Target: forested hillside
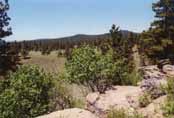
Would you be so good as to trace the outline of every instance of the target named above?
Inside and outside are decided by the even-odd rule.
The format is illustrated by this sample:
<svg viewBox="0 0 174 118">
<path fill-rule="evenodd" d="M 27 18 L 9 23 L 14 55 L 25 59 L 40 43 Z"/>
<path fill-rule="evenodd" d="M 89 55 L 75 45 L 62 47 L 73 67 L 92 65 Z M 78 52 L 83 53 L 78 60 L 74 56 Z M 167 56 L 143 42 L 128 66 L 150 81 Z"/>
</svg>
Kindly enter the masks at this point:
<svg viewBox="0 0 174 118">
<path fill-rule="evenodd" d="M 29 41 L 23 41 L 15 42 L 11 42 L 13 46 L 14 45 L 19 45 L 20 48 L 24 48 L 29 51 L 35 50 L 36 51 L 42 51 L 46 50 L 51 51 L 61 49 L 73 48 L 75 46 L 79 46 L 86 43 L 86 44 L 90 44 L 98 46 L 103 42 L 111 39 L 111 37 L 109 33 L 105 33 L 107 34 L 93 35 L 88 35 L 80 34 L 68 37 L 59 38 L 51 39 L 37 39 Z M 138 38 L 139 33 L 135 33 L 128 31 L 123 30 L 122 32 L 121 30 L 122 37 L 126 39 L 130 38 L 130 34 L 133 34 L 134 36 L 134 38 Z"/>
</svg>

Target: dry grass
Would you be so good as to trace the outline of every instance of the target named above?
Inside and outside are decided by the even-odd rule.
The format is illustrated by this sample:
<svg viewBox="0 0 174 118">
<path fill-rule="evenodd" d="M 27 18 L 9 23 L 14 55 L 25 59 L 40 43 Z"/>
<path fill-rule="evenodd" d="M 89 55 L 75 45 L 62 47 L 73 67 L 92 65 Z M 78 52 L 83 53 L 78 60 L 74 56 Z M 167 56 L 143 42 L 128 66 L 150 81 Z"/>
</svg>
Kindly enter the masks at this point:
<svg viewBox="0 0 174 118">
<path fill-rule="evenodd" d="M 64 68 L 64 66 L 66 59 L 65 57 L 57 57 L 57 56 L 56 52 L 53 52 L 49 55 L 41 55 L 41 53 L 39 52 L 31 52 L 30 51 L 29 56 L 31 58 L 27 59 L 24 60 L 24 59 L 21 60 L 22 64 L 37 65 L 42 68 L 46 71 L 52 73 L 56 73 L 61 72 Z"/>
</svg>

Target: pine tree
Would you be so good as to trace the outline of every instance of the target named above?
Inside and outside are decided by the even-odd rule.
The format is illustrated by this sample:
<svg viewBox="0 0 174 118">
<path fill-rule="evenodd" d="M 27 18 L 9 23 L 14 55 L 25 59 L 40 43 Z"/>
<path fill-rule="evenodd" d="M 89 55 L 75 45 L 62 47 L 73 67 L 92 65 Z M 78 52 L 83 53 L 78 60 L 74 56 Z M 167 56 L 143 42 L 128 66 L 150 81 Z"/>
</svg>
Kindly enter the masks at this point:
<svg viewBox="0 0 174 118">
<path fill-rule="evenodd" d="M 128 39 L 123 37 L 121 32 L 118 26 L 117 28 L 116 25 L 113 25 L 110 31 L 110 35 L 111 35 L 112 42 L 111 44 L 115 54 L 116 55 L 118 56 L 115 58 L 124 58 L 122 57 L 126 58 L 129 58 L 130 53 L 131 49 L 131 45 Z"/>
<path fill-rule="evenodd" d="M 1 0 L 0 3 L 0 38 L 3 38 L 12 34 L 11 28 L 7 26 L 9 26 L 10 17 L 8 17 L 7 12 L 9 9 L 9 7 L 8 0 Z"/>
<path fill-rule="evenodd" d="M 8 17 L 7 13 L 9 9 L 9 5 L 8 0 L 0 0 L 0 75 L 5 73 L 6 71 L 12 69 L 12 71 L 15 67 L 13 66 L 16 65 L 16 59 L 17 61 L 16 57 L 17 59 L 16 53 L 13 53 L 15 52 L 11 50 L 10 44 L 5 42 L 5 41 L 1 39 L 4 38 L 12 34 L 11 28 L 9 26 L 9 21 L 12 20 Z"/>
<path fill-rule="evenodd" d="M 153 7 L 152 8 L 155 13 L 156 13 L 155 17 L 158 19 L 156 20 L 152 23 L 152 27 L 161 29 L 161 33 L 162 32 L 164 33 L 164 37 L 165 36 L 170 39 L 171 39 L 174 34 L 173 30 L 174 32 L 174 0 L 161 0 L 156 3 L 153 3 Z"/>
<path fill-rule="evenodd" d="M 111 42 L 111 47 L 113 48 L 114 52 L 114 57 L 115 59 L 122 58 L 123 54 L 122 47 L 123 43 L 122 45 L 122 37 L 119 27 L 118 27 L 114 24 L 113 24 L 110 30 Z"/>
<path fill-rule="evenodd" d="M 152 23 L 151 27 L 147 32 L 143 32 L 142 35 L 143 42 L 142 42 L 144 46 L 142 47 L 146 48 L 145 51 L 148 57 L 149 57 L 155 60 L 165 59 L 168 58 L 172 60 L 174 59 L 174 0 L 159 0 L 158 2 L 154 3 L 152 8 L 156 15 L 155 16 L 156 20 Z"/>
<path fill-rule="evenodd" d="M 120 29 L 118 29 L 120 28 L 115 26 L 117 25 L 112 25 L 112 27 L 110 31 L 111 38 L 112 42 L 111 40 L 111 46 L 114 52 L 114 60 L 117 61 L 119 59 L 124 61 L 124 62 L 128 67 L 127 69 L 130 71 L 132 71 L 134 67 L 132 55 L 132 47 L 131 40 L 129 40 L 129 39 L 122 36 L 122 33 Z"/>
<path fill-rule="evenodd" d="M 112 47 L 114 47 L 115 48 L 120 46 L 122 40 L 121 39 L 122 37 L 119 27 L 118 27 L 114 24 L 113 24 L 111 29 L 110 32 L 111 37 L 112 41 Z"/>
</svg>

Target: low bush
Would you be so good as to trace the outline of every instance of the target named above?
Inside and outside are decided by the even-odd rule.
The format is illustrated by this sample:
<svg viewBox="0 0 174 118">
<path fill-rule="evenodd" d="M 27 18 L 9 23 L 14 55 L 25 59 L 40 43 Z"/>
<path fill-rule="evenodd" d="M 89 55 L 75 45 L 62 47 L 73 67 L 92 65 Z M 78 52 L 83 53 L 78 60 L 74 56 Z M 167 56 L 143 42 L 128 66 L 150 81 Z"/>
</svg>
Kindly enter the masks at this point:
<svg viewBox="0 0 174 118">
<path fill-rule="evenodd" d="M 85 108 L 85 102 L 83 100 L 79 99 L 77 99 L 73 98 L 72 100 L 71 98 L 71 107 L 74 108 L 83 108 L 81 109 Z"/>
<path fill-rule="evenodd" d="M 165 88 L 165 92 L 167 95 L 169 100 L 174 100 L 174 78 L 168 78 L 166 87 L 163 88 Z"/>
<path fill-rule="evenodd" d="M 151 95 L 150 94 L 146 92 L 147 93 L 145 93 L 141 96 L 139 98 L 139 103 L 140 107 L 145 107 L 151 103 L 152 101 Z"/>
<path fill-rule="evenodd" d="M 3 118 L 27 118 L 34 117 L 40 115 L 41 115 L 47 112 L 49 108 L 49 93 L 53 85 L 51 80 L 51 76 L 45 73 L 37 67 L 33 66 L 21 66 L 18 71 L 14 73 L 11 73 L 7 79 L 5 80 L 1 80 L 0 85 L 4 85 L 0 87 L 0 116 Z"/>
<path fill-rule="evenodd" d="M 51 91 L 50 98 L 50 109 L 49 111 L 51 112 L 59 110 L 62 110 L 68 108 L 83 108 L 85 106 L 83 101 L 81 101 L 81 100 L 74 97 L 73 96 L 71 92 L 71 89 L 70 84 L 67 80 L 66 82 L 66 77 L 65 73 L 62 73 L 57 76 L 56 74 L 53 79 L 54 86 Z"/>
<path fill-rule="evenodd" d="M 124 109 L 120 109 L 120 110 L 115 109 L 111 111 L 110 111 L 107 116 L 107 118 L 145 118 L 140 114 L 136 112 L 130 113 L 129 113 L 125 110 Z"/>
<path fill-rule="evenodd" d="M 165 90 L 167 95 L 167 99 L 165 103 L 162 107 L 163 112 L 165 117 L 169 118 L 173 118 L 174 116 L 174 78 L 169 78 L 167 83 L 167 87 L 166 85 Z"/>
<path fill-rule="evenodd" d="M 138 82 L 140 82 L 142 79 L 141 73 L 140 72 L 136 72 L 135 70 L 133 71 L 129 74 L 128 74 L 126 79 L 124 79 L 124 84 L 127 85 L 137 86 Z"/>
<path fill-rule="evenodd" d="M 163 106 L 162 107 L 163 113 L 166 118 L 173 118 L 174 116 L 174 101 L 170 100 L 167 100 Z"/>
<path fill-rule="evenodd" d="M 60 110 L 66 108 L 70 108 L 78 104 L 72 97 L 69 93 L 65 86 L 66 86 L 65 82 L 63 81 L 62 77 L 52 76 L 54 75 L 47 74 L 42 70 L 39 68 L 35 66 L 21 66 L 15 73 L 11 73 L 7 79 L 1 80 L 0 81 L 0 117 L 5 118 L 29 118 L 38 116 L 50 112 L 57 110 Z"/>
<path fill-rule="evenodd" d="M 53 86 L 50 93 L 50 100 L 49 100 L 50 102 L 49 107 L 50 105 L 49 110 L 51 112 L 64 109 L 73 107 L 73 99 L 71 95 L 66 86 L 66 81 L 60 79 L 63 79 L 59 76 L 55 76 L 53 79 Z"/>
<path fill-rule="evenodd" d="M 88 46 L 85 46 L 85 47 L 74 49 L 72 55 L 71 59 L 66 63 L 66 69 L 69 77 L 68 78 L 70 81 L 71 82 L 84 85 L 91 88 L 92 91 L 97 91 L 103 92 L 104 90 L 103 91 L 101 87 L 105 87 L 103 89 L 106 89 L 104 84 L 109 84 L 111 84 L 110 83 L 114 76 L 114 72 L 115 68 L 114 64 L 112 60 L 112 56 L 108 54 L 106 55 L 102 55 L 100 51 L 95 48 L 92 48 Z M 105 85 L 107 86 L 109 85 Z M 103 83 L 103 86 L 102 85 Z"/>
<path fill-rule="evenodd" d="M 66 70 L 68 77 L 67 77 L 69 81 L 78 84 L 82 84 L 90 88 L 91 88 L 92 91 L 98 91 L 101 93 L 103 93 L 106 89 L 112 85 L 118 85 L 129 84 L 130 82 L 131 81 L 127 81 L 129 73 L 128 71 L 128 67 L 126 63 L 124 63 L 124 60 L 119 59 L 116 61 L 114 61 L 113 56 L 113 52 L 111 48 L 106 54 L 102 54 L 101 50 L 98 49 L 93 47 L 87 46 L 82 46 L 84 47 L 74 49 L 71 57 L 66 64 Z"/>
</svg>

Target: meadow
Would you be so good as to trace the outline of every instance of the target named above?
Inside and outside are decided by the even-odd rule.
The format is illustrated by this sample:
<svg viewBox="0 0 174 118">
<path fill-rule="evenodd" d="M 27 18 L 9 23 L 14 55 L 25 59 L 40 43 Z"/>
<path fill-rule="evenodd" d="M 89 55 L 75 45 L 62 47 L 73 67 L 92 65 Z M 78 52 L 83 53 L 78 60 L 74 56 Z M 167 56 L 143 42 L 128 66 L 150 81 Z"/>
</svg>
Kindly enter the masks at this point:
<svg viewBox="0 0 174 118">
<path fill-rule="evenodd" d="M 64 71 L 64 67 L 66 60 L 66 58 L 64 57 L 58 57 L 56 52 L 54 51 L 52 52 L 48 55 L 42 55 L 41 52 L 31 51 L 29 54 L 27 59 L 23 59 L 22 57 L 21 62 L 21 63 L 25 65 L 27 64 L 28 65 L 36 65 L 48 72 L 51 73 L 58 73 L 62 71 L 63 69 Z"/>
</svg>

